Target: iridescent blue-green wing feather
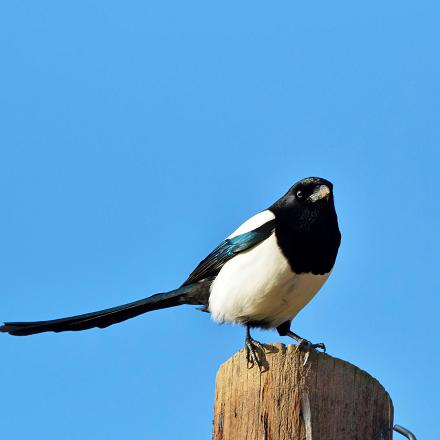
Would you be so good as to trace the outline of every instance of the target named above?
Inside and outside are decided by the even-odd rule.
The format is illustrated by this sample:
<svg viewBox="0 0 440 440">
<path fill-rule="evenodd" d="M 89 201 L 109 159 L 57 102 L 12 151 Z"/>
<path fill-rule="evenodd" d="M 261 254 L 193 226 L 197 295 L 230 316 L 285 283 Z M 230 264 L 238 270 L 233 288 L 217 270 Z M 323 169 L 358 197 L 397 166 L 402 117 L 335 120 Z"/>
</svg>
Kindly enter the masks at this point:
<svg viewBox="0 0 440 440">
<path fill-rule="evenodd" d="M 219 245 L 202 261 L 199 264 L 182 285 L 185 286 L 202 280 L 210 277 L 214 277 L 218 274 L 225 263 L 239 253 L 249 249 L 267 239 L 272 233 L 275 227 L 275 221 L 271 220 L 257 228 L 253 230 L 225 240 Z"/>
</svg>

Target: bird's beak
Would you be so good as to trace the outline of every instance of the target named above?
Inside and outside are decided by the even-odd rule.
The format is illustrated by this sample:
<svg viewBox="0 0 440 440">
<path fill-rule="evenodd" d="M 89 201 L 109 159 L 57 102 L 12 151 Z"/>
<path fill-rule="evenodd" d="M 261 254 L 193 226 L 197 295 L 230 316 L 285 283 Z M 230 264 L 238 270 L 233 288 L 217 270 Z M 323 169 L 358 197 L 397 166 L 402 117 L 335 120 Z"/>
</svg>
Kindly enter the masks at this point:
<svg viewBox="0 0 440 440">
<path fill-rule="evenodd" d="M 328 186 L 324 185 L 319 185 L 321 186 L 316 187 L 312 194 L 308 197 L 308 200 L 314 203 L 319 200 L 326 198 L 328 198 L 330 194 L 330 190 Z"/>
</svg>

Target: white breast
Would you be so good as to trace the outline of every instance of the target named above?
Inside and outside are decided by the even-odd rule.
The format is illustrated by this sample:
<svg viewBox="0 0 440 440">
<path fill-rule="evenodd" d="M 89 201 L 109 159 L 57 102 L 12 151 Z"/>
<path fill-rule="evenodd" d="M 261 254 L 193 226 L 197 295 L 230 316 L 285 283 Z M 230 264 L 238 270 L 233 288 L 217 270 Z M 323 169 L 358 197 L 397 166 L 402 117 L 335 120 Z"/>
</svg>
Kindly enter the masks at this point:
<svg viewBox="0 0 440 440">
<path fill-rule="evenodd" d="M 264 321 L 267 326 L 275 327 L 293 318 L 314 296 L 326 280 L 329 274 L 322 275 L 304 274 L 296 274 L 292 272 L 288 263 L 277 244 L 274 232 L 269 238 L 247 251 L 240 253 L 225 264 L 211 286 L 209 309 L 214 320 L 218 322 L 243 323 L 250 321 Z"/>
</svg>

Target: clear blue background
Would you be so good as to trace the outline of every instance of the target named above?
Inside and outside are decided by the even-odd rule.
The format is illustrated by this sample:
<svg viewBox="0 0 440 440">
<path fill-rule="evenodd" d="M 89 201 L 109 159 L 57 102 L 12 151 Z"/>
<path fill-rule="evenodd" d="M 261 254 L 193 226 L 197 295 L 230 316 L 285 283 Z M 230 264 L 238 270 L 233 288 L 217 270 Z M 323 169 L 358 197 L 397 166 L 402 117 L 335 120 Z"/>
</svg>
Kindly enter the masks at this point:
<svg viewBox="0 0 440 440">
<path fill-rule="evenodd" d="M 4 1 L 0 7 L 0 202 L 0 319 L 5 320 L 38 320 L 86 312 L 123 303 L 177 286 L 209 251 L 246 218 L 270 205 L 296 180 L 314 174 L 333 180 L 343 241 L 334 273 L 319 295 L 294 321 L 294 330 L 314 341 L 326 341 L 329 353 L 352 362 L 378 378 L 394 398 L 395 421 L 413 430 L 421 440 L 438 438 L 439 348 L 439 148 L 440 8 L 437 1 L 305 2 L 107 1 Z M 14 338 L 4 335 L 0 339 L 0 437 L 19 439 L 210 439 L 215 375 L 220 364 L 243 346 L 244 331 L 241 327 L 215 325 L 206 314 L 185 307 L 156 312 L 104 330 Z M 276 332 L 254 333 L 263 341 L 281 341 Z"/>
</svg>

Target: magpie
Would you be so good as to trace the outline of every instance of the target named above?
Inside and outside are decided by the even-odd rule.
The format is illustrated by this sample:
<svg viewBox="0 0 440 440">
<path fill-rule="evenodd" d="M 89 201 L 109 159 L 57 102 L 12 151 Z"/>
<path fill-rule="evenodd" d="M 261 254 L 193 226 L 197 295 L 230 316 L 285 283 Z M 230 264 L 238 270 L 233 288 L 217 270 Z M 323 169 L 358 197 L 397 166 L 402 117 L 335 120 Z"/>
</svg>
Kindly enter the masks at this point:
<svg viewBox="0 0 440 440">
<path fill-rule="evenodd" d="M 287 336 L 310 348 L 325 348 L 324 343 L 313 344 L 290 330 L 291 322 L 298 313 L 316 294 L 330 275 L 336 259 L 341 239 L 334 203 L 332 183 L 322 178 L 310 177 L 298 181 L 274 204 L 250 218 L 216 247 L 195 269 L 179 288 L 165 293 L 159 293 L 131 303 L 91 313 L 53 320 L 29 322 L 5 322 L 0 331 L 16 336 L 22 336 L 45 332 L 79 331 L 96 327 L 104 328 L 150 311 L 186 304 L 201 306 L 202 310 L 210 313 L 213 320 L 219 323 L 234 323 L 246 326 L 245 346 L 248 364 L 259 364 L 257 352 L 263 345 L 251 337 L 250 328 L 277 329 L 279 336 Z"/>
</svg>

